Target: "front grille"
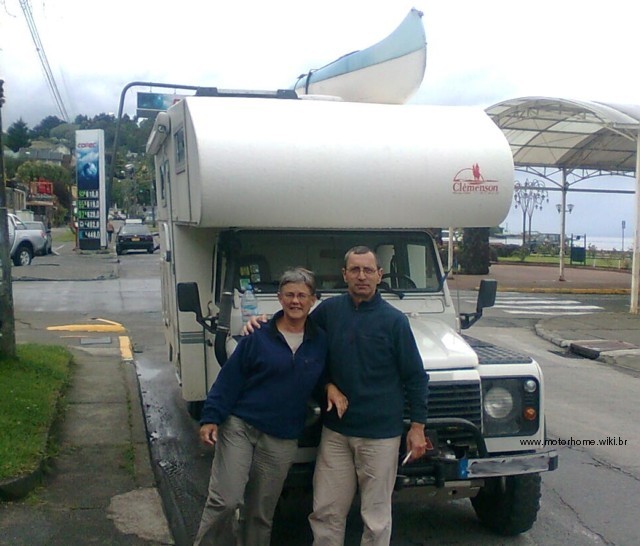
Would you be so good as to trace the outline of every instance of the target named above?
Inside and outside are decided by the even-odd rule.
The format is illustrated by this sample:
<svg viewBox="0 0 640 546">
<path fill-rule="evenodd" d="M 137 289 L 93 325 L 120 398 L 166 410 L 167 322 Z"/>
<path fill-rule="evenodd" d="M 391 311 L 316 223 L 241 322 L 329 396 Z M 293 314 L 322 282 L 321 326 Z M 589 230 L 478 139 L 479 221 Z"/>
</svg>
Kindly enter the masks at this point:
<svg viewBox="0 0 640 546">
<path fill-rule="evenodd" d="M 441 382 L 429 382 L 427 429 L 433 429 L 437 430 L 439 444 L 448 443 L 454 445 L 476 445 L 472 434 L 468 431 L 454 426 L 450 427 L 434 427 L 429 424 L 430 419 L 438 418 L 442 419 L 453 418 L 465 419 L 481 429 L 482 423 L 481 400 L 481 390 L 479 381 L 460 381 L 455 383 Z"/>
</svg>

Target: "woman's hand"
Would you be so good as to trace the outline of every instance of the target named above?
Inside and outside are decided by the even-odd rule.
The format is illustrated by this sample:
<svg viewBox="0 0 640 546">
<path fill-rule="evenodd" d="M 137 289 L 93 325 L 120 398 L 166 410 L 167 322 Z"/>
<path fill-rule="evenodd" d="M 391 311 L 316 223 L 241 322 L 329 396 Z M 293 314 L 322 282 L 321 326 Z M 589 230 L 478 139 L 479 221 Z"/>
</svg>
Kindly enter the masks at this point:
<svg viewBox="0 0 640 546">
<path fill-rule="evenodd" d="M 327 398 L 327 410 L 328 412 L 332 410 L 335 405 L 338 416 L 340 419 L 348 409 L 348 400 L 346 396 L 338 389 L 338 387 L 331 383 L 329 383 L 326 388 Z"/>
</svg>

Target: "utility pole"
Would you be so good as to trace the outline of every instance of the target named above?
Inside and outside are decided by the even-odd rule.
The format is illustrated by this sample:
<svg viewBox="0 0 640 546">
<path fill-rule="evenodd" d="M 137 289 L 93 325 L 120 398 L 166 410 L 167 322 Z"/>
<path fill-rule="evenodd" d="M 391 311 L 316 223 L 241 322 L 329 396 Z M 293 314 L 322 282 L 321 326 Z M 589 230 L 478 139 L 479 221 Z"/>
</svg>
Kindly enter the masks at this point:
<svg viewBox="0 0 640 546">
<path fill-rule="evenodd" d="M 6 195 L 4 159 L 4 152 L 2 138 L 2 106 L 4 102 L 4 80 L 0 79 L 0 266 L 1 270 L 0 287 L 0 356 L 9 357 L 15 357 L 16 353 L 14 309 L 13 304 L 10 251 Z"/>
</svg>

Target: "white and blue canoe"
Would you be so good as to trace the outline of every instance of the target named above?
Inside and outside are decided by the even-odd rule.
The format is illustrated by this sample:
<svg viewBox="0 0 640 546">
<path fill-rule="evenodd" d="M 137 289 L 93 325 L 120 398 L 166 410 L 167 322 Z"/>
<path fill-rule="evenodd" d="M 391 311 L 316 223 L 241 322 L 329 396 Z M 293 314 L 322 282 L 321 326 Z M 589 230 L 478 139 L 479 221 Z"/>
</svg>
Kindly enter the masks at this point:
<svg viewBox="0 0 640 546">
<path fill-rule="evenodd" d="M 294 87 L 298 95 L 328 95 L 338 97 L 345 101 L 354 102 L 397 104 L 405 103 L 420 87 L 425 72 L 426 60 L 426 39 L 422 19 L 422 13 L 414 8 L 391 34 L 379 42 L 365 49 L 347 54 L 321 68 L 312 70 L 298 77 Z"/>
</svg>

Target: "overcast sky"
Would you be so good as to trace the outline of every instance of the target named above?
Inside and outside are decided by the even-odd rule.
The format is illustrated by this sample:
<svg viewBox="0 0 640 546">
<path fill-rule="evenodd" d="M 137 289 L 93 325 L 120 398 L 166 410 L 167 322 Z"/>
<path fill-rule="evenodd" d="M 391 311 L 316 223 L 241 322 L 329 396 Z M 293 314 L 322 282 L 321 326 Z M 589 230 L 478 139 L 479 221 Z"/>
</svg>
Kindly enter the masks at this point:
<svg viewBox="0 0 640 546">
<path fill-rule="evenodd" d="M 122 88 L 131 81 L 148 81 L 242 89 L 270 89 L 291 87 L 298 75 L 321 66 L 346 53 L 374 44 L 392 31 L 413 6 L 422 11 L 427 40 L 427 64 L 424 82 L 412 102 L 432 104 L 487 106 L 509 98 L 537 95 L 630 104 L 640 104 L 638 67 L 640 3 L 623 0 L 589 3 L 578 0 L 542 0 L 509 2 L 505 0 L 410 1 L 400 0 L 325 0 L 321 2 L 245 0 L 240 2 L 113 0 L 99 2 L 84 0 L 31 0 L 32 12 L 45 52 L 71 119 L 78 114 L 116 113 Z M 4 129 L 21 117 L 31 128 L 47 115 L 62 117 L 53 101 L 27 24 L 18 0 L 0 0 L 0 77 L 5 80 L 6 103 L 1 113 Z M 634 221 L 633 196 L 608 196 L 585 194 L 571 198 L 576 204 L 566 230 L 617 236 L 621 231 L 621 220 L 626 220 L 629 235 Z M 533 214 L 533 230 L 558 232 L 557 193 L 551 192 L 547 209 Z M 510 231 L 521 231 L 522 216 L 514 210 L 507 220 Z M 615 187 L 633 188 L 632 180 L 622 180 Z M 133 114 L 133 92 L 125 110 Z M 608 213 L 598 215 L 606 198 Z"/>
</svg>

